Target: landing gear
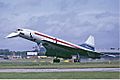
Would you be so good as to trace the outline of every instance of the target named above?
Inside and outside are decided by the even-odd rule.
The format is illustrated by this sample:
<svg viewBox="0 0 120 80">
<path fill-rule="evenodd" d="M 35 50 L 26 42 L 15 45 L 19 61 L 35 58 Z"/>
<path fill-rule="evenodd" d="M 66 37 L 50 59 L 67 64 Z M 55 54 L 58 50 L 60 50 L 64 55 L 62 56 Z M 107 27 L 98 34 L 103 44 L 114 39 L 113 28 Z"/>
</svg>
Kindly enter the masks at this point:
<svg viewBox="0 0 120 80">
<path fill-rule="evenodd" d="M 40 54 L 44 54 L 44 56 L 46 52 L 46 48 L 41 44 L 43 43 L 38 43 L 40 44 L 37 44 L 39 48 L 39 50 L 38 50 Z"/>
<path fill-rule="evenodd" d="M 74 59 L 74 62 L 80 62 L 80 59 Z"/>
<path fill-rule="evenodd" d="M 76 59 L 74 59 L 74 62 L 80 62 L 80 55 L 78 53 L 76 56 Z"/>
<path fill-rule="evenodd" d="M 60 59 L 55 58 L 54 60 L 53 58 L 53 63 L 59 63 L 60 61 Z"/>
</svg>

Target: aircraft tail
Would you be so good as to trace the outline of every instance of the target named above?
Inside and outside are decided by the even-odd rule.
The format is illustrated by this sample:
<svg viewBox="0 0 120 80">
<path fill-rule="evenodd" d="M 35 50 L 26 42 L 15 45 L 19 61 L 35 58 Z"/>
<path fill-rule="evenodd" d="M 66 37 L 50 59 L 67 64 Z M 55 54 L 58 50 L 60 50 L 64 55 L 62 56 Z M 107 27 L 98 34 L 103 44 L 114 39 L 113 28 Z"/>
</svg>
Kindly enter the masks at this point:
<svg viewBox="0 0 120 80">
<path fill-rule="evenodd" d="M 86 42 L 80 45 L 81 46 L 85 48 L 89 49 L 93 51 L 95 51 L 95 43 L 94 38 L 91 34 L 86 41 L 84 41 Z"/>
</svg>

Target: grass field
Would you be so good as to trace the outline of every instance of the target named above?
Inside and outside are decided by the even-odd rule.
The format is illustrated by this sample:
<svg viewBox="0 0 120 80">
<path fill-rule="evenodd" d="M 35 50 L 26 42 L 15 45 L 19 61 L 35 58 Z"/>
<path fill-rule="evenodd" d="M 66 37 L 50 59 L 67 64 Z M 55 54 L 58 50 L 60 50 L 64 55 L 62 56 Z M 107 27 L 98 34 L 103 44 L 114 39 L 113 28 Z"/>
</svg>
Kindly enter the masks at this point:
<svg viewBox="0 0 120 80">
<path fill-rule="evenodd" d="M 0 79 L 120 79 L 119 72 L 51 72 L 53 73 L 48 72 L 45 72 L 41 73 L 0 73 Z"/>
<path fill-rule="evenodd" d="M 119 72 L 51 72 L 53 73 L 49 72 L 33 72 L 25 73 L 19 72 L 21 73 L 17 72 L 18 73 L 12 72 L 0 72 L 0 79 L 120 79 Z M 119 67 L 120 62 L 119 61 L 105 62 L 90 62 L 74 63 L 64 63 L 66 62 L 58 63 L 42 62 L 38 61 L 24 60 L 16 60 L 12 61 L 1 61 L 0 64 L 0 69 L 15 68 L 27 68 L 25 69 L 32 68 L 119 68 L 120 66 Z"/>
<path fill-rule="evenodd" d="M 60 63 L 55 63 L 41 62 L 0 62 L 0 68 L 99 68 L 97 67 L 102 68 L 116 68 L 120 67 L 119 64 L 118 60 L 117 62 L 92 62 L 78 63 L 62 63 L 64 62 Z"/>
</svg>

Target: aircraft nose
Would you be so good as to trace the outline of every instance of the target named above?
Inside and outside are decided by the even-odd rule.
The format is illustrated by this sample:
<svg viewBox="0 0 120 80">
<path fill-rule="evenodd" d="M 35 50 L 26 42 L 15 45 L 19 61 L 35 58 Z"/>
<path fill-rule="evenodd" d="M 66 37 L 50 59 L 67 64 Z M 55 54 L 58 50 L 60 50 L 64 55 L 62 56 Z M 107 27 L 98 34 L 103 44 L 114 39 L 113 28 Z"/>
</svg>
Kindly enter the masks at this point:
<svg viewBox="0 0 120 80">
<path fill-rule="evenodd" d="M 4 38 L 11 38 L 19 36 L 19 32 L 13 32 L 11 33 Z"/>
</svg>

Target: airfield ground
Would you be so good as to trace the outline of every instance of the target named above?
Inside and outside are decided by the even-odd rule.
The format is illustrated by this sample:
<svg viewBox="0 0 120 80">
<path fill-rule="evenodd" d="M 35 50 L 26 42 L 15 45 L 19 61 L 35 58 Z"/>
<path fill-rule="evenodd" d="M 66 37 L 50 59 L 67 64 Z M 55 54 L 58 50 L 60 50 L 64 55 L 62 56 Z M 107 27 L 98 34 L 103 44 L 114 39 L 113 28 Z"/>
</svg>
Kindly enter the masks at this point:
<svg viewBox="0 0 120 80">
<path fill-rule="evenodd" d="M 119 72 L 51 72 L 53 73 L 49 72 L 44 72 L 42 73 L 38 72 L 40 73 L 36 72 L 38 73 L 0 73 L 0 79 L 119 79 L 120 77 L 119 76 Z"/>
<path fill-rule="evenodd" d="M 119 68 L 120 61 L 114 61 L 98 62 L 89 62 L 75 63 L 71 63 L 67 62 L 69 63 L 63 62 L 59 63 L 43 62 L 35 60 L 29 60 L 23 59 L 25 60 L 9 60 L 1 61 L 0 64 L 0 69 L 46 69 L 44 68 L 51 69 L 55 69 L 55 68 L 59 69 L 70 68 L 68 69 L 73 68 Z M 0 79 L 67 79 L 65 78 L 70 79 L 120 79 L 120 74 L 119 70 L 118 72 L 99 72 L 95 71 L 97 72 L 23 72 L 25 73 L 19 72 L 0 72 Z"/>
<path fill-rule="evenodd" d="M 76 63 L 66 62 L 68 63 L 64 62 L 58 63 L 42 62 L 33 60 L 29 60 L 23 59 L 25 60 L 16 60 L 10 61 L 12 60 L 1 61 L 0 64 L 0 68 L 3 69 L 7 68 L 5 69 L 9 68 L 7 69 L 12 68 L 25 68 L 29 69 L 30 68 L 34 68 L 39 69 L 39 68 L 43 69 L 48 68 L 46 69 L 50 69 L 53 68 L 51 69 L 58 68 L 119 68 L 120 66 L 119 67 L 120 61 L 112 61 L 108 62 L 110 61 L 104 62 L 88 62 Z"/>
</svg>

